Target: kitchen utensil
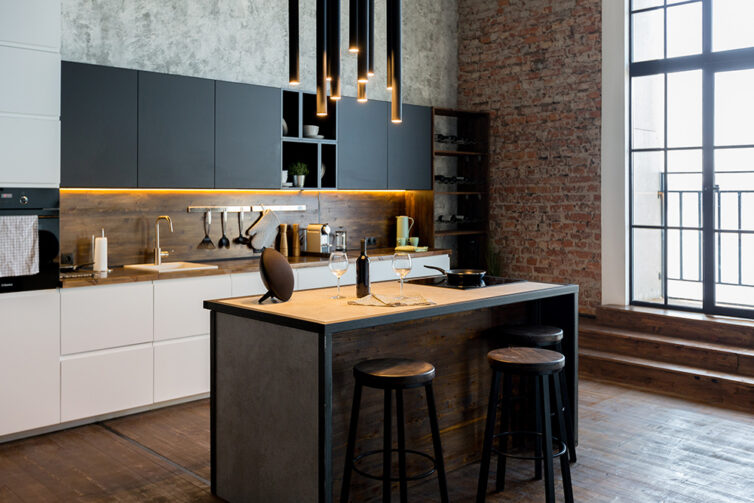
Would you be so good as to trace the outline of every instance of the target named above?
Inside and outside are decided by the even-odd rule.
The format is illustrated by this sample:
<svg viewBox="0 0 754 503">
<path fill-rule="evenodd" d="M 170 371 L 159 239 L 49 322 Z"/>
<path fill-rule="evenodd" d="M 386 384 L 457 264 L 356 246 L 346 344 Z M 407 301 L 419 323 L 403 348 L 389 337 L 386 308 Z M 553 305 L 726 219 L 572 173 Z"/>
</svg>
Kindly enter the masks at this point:
<svg viewBox="0 0 754 503">
<path fill-rule="evenodd" d="M 232 241 L 236 244 L 249 244 L 250 239 L 243 235 L 243 220 L 244 212 L 239 210 L 238 215 L 238 220 L 239 236 Z"/>
<path fill-rule="evenodd" d="M 397 242 L 402 238 L 407 240 L 401 244 L 405 245 L 410 235 L 410 231 L 414 224 L 414 218 L 407 216 L 397 216 L 397 230 L 396 234 Z M 399 242 L 399 246 L 401 245 Z"/>
<path fill-rule="evenodd" d="M 273 297 L 285 302 L 290 299 L 292 295 L 294 283 L 294 277 L 292 269 L 287 259 L 281 254 L 272 248 L 265 248 L 262 252 L 260 263 L 260 275 L 264 286 L 269 290 L 257 301 L 261 304 L 268 298 Z"/>
<path fill-rule="evenodd" d="M 345 252 L 337 251 L 330 254 L 329 261 L 329 267 L 331 271 L 337 278 L 337 295 L 330 298 L 337 299 L 343 298 L 340 294 L 340 278 L 344 275 L 348 268 L 349 264 L 347 255 Z"/>
<path fill-rule="evenodd" d="M 393 254 L 392 264 L 392 268 L 400 280 L 400 289 L 399 294 L 402 298 L 403 283 L 404 279 L 408 274 L 411 271 L 412 265 L 410 254 L 403 252 Z"/>
<path fill-rule="evenodd" d="M 439 267 L 427 265 L 423 267 L 439 271 L 446 276 L 448 284 L 452 285 L 473 286 L 480 285 L 486 273 L 486 270 L 474 269 L 453 269 L 445 270 Z"/>
<path fill-rule="evenodd" d="M 318 135 L 319 130 L 319 126 L 313 125 L 304 125 L 303 128 L 303 133 L 305 137 L 313 137 Z"/>
<path fill-rule="evenodd" d="M 410 237 L 409 240 L 410 245 L 416 247 L 419 245 L 419 237 Z"/>
<path fill-rule="evenodd" d="M 347 234 L 345 230 L 341 228 L 341 229 L 335 231 L 334 244 L 333 242 L 335 251 L 347 251 Z"/>
<path fill-rule="evenodd" d="M 226 235 L 227 219 L 227 211 L 222 211 L 222 219 L 221 223 L 222 229 L 222 236 L 218 243 L 219 248 L 230 248 L 230 242 Z"/>
<path fill-rule="evenodd" d="M 204 223 L 205 235 L 203 239 L 198 246 L 198 248 L 203 249 L 215 249 L 215 246 L 210 237 L 211 217 L 211 212 L 207 211 L 205 214 Z"/>
</svg>

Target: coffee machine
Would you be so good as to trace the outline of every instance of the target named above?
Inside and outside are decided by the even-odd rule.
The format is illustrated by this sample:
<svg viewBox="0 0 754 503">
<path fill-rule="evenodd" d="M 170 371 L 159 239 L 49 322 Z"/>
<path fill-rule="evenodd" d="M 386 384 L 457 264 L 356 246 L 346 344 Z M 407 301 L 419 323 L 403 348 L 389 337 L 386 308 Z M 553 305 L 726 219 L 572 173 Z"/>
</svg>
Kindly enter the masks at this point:
<svg viewBox="0 0 754 503">
<path fill-rule="evenodd" d="M 330 253 L 331 243 L 331 227 L 327 224 L 309 224 L 306 229 L 306 242 L 305 253 L 312 254 L 327 255 Z"/>
</svg>

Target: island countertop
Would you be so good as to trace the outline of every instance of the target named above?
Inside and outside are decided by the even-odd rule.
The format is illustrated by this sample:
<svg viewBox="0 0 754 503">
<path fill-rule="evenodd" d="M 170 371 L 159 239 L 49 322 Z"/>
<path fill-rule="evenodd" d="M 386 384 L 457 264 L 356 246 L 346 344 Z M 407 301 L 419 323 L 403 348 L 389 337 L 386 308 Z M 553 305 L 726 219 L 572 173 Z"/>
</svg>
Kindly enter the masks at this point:
<svg viewBox="0 0 754 503">
<path fill-rule="evenodd" d="M 429 305 L 385 307 L 352 305 L 347 302 L 356 299 L 353 295 L 354 286 L 341 288 L 344 299 L 332 299 L 336 292 L 336 288 L 327 288 L 294 292 L 292 298 L 287 302 L 274 303 L 267 301 L 263 304 L 258 303 L 260 296 L 243 297 L 204 301 L 205 308 L 222 313 L 265 321 L 306 330 L 335 332 L 398 322 L 512 303 L 521 302 L 547 297 L 578 292 L 578 286 L 523 281 L 471 289 L 456 289 L 408 283 L 404 283 L 404 296 L 422 296 L 435 304 Z M 390 296 L 398 296 L 400 287 L 396 280 L 371 284 L 372 293 Z"/>
</svg>

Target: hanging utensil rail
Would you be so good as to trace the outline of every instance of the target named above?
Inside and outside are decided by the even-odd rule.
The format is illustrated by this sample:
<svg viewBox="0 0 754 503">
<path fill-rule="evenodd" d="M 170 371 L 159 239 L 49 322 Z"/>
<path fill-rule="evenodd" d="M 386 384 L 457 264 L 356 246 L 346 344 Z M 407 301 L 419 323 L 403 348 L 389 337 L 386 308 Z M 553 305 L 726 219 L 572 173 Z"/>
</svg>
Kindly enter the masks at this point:
<svg viewBox="0 0 754 503">
<path fill-rule="evenodd" d="M 260 212 L 266 210 L 270 210 L 278 212 L 306 211 L 306 205 L 254 205 L 250 206 L 187 206 L 187 212 L 192 213 L 219 212 L 237 213 L 238 212 Z"/>
</svg>

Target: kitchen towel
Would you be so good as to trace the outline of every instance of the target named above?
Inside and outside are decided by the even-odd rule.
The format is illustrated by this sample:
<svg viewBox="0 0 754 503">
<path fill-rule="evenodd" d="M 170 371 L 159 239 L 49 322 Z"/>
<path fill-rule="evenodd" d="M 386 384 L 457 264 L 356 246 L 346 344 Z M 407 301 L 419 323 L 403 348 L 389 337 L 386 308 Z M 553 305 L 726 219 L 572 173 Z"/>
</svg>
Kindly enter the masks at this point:
<svg viewBox="0 0 754 503">
<path fill-rule="evenodd" d="M 0 277 L 7 277 L 33 275 L 39 273 L 38 217 L 34 215 L 29 216 L 6 216 L 0 217 Z"/>
<path fill-rule="evenodd" d="M 373 306 L 391 307 L 404 306 L 433 305 L 436 303 L 429 300 L 420 295 L 414 296 L 391 296 L 375 294 L 371 294 L 364 297 L 354 300 L 347 301 L 350 305 Z"/>
<path fill-rule="evenodd" d="M 278 229 L 280 223 L 276 214 L 270 210 L 264 210 L 261 217 L 249 229 L 247 233 L 251 238 L 251 244 L 254 249 L 259 250 L 273 245 Z"/>
</svg>

